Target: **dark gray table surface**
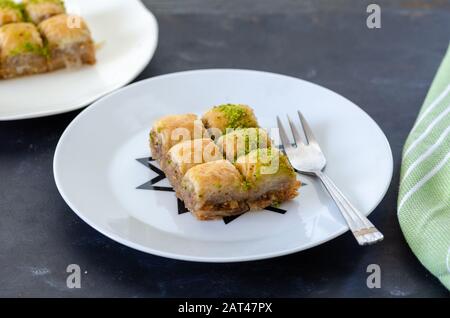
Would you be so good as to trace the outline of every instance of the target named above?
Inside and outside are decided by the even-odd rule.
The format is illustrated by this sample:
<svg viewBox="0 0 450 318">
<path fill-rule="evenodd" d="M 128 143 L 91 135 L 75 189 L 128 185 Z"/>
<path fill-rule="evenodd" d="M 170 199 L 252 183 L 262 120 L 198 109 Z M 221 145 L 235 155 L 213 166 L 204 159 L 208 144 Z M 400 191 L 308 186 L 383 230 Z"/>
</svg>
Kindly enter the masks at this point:
<svg viewBox="0 0 450 318">
<path fill-rule="evenodd" d="M 396 203 L 402 146 L 414 121 L 450 39 L 450 1 L 377 1 L 382 11 L 382 29 L 370 30 L 365 25 L 367 1 L 353 0 L 278 1 L 268 0 L 250 1 L 149 0 L 144 2 L 156 14 L 160 27 L 160 43 L 154 58 L 137 80 L 177 71 L 216 67 L 259 69 L 291 75 L 323 85 L 349 98 L 371 115 L 385 132 L 393 150 L 395 169 L 393 180 L 386 197 L 370 217 L 386 236 L 383 244 L 362 248 L 358 247 L 349 233 L 316 248 L 280 258 L 246 263 L 220 264 L 192 263 L 161 258 L 136 251 L 112 241 L 91 228 L 72 213 L 57 191 L 53 178 L 52 163 L 55 146 L 62 132 L 79 111 L 50 117 L 23 121 L 0 122 L 0 296 L 77 297 L 115 296 L 136 297 L 217 297 L 221 296 L 270 297 L 348 297 L 416 297 L 449 296 L 448 292 L 417 260 L 408 247 L 401 233 L 396 215 Z M 83 272 L 81 289 L 67 289 L 66 284 L 66 266 L 73 263 L 79 264 Z M 366 266 L 373 263 L 381 265 L 382 276 L 380 289 L 367 289 L 366 284 Z"/>
</svg>

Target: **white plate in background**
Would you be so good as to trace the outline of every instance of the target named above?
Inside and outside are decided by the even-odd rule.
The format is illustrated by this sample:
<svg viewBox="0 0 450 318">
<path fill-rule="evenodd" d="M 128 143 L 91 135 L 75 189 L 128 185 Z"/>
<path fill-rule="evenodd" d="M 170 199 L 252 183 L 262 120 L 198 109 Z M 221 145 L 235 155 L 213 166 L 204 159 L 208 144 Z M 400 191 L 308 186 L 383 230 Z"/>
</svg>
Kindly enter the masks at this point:
<svg viewBox="0 0 450 318">
<path fill-rule="evenodd" d="M 296 252 L 321 244 L 345 232 L 348 228 L 343 218 L 326 192 L 316 180 L 302 176 L 298 177 L 305 183 L 296 199 L 280 206 L 281 211 L 264 211 L 247 213 L 227 224 L 223 220 L 204 222 L 198 221 L 189 213 L 179 213 L 177 200 L 173 192 L 137 189 L 159 175 L 147 163 L 145 158 L 149 158 L 148 133 L 153 122 L 163 115 L 193 112 L 201 115 L 211 106 L 224 103 L 243 103 L 252 106 L 261 126 L 267 128 L 276 127 L 276 115 L 290 114 L 294 116 L 297 109 L 301 110 L 309 122 L 327 157 L 327 173 L 362 212 L 367 215 L 374 210 L 386 193 L 392 177 L 393 161 L 389 143 L 380 128 L 364 111 L 347 99 L 325 88 L 296 78 L 270 73 L 245 70 L 198 70 L 164 75 L 133 84 L 101 99 L 78 115 L 65 131 L 58 144 L 54 159 L 54 173 L 57 186 L 63 198 L 78 216 L 98 231 L 118 242 L 139 250 L 161 256 L 192 261 L 217 262 L 246 261 L 273 257 Z M 166 179 L 154 185 L 160 187 L 169 187 Z"/>
<path fill-rule="evenodd" d="M 158 27 L 156 19 L 139 0 L 65 0 L 68 13 L 80 15 L 86 20 L 95 41 L 100 47 L 97 51 L 97 63 L 93 66 L 84 66 L 78 69 L 62 70 L 49 73 L 4 80 L 0 80 L 0 120 L 11 120 L 41 117 L 70 111 L 86 106 L 102 96 L 129 83 L 144 69 L 151 59 L 157 46 L 158 38 Z"/>
</svg>

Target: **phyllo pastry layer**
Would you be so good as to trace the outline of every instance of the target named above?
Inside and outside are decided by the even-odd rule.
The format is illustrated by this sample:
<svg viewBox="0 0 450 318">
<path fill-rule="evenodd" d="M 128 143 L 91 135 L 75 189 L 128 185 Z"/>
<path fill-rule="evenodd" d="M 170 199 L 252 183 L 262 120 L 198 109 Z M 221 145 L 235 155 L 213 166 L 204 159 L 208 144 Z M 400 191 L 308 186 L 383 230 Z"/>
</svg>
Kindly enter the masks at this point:
<svg viewBox="0 0 450 318">
<path fill-rule="evenodd" d="M 40 23 L 38 27 L 47 43 L 49 55 L 49 69 L 54 70 L 66 67 L 80 66 L 82 64 L 95 64 L 96 60 L 95 53 L 95 45 L 92 39 L 90 31 L 85 22 L 81 17 L 75 16 L 69 16 L 65 14 L 61 14 L 50 18 Z"/>
<path fill-rule="evenodd" d="M 15 23 L 5 25 L 0 28 L 0 56 L 1 74 L 3 78 L 9 78 L 17 76 L 42 73 L 47 71 L 47 52 L 43 44 L 43 41 L 36 27 L 30 23 Z"/>
<path fill-rule="evenodd" d="M 0 26 L 11 23 L 23 22 L 23 16 L 19 5 L 14 2 L 15 1 L 9 0 L 0 0 Z"/>
<path fill-rule="evenodd" d="M 150 145 L 152 153 L 152 157 L 157 160 L 161 160 L 173 146 L 181 142 L 196 139 L 207 138 L 208 135 L 202 123 L 195 114 L 186 114 L 184 115 L 171 115 L 163 117 L 154 124 L 150 133 Z"/>
<path fill-rule="evenodd" d="M 188 170 L 196 166 L 204 163 L 224 159 L 221 152 L 211 139 L 196 139 L 194 140 L 190 140 L 179 143 L 172 147 L 167 154 L 164 160 L 161 160 L 161 166 L 176 192 L 179 193 L 178 189 L 182 179 Z"/>
<path fill-rule="evenodd" d="M 243 176 L 245 181 L 248 195 L 248 202 L 251 209 L 262 208 L 275 204 L 276 205 L 282 202 L 292 199 L 298 195 L 297 191 L 300 186 L 300 182 L 296 179 L 296 174 L 285 155 L 275 148 L 266 148 L 251 151 L 248 155 L 238 158 L 235 165 Z"/>
<path fill-rule="evenodd" d="M 188 170 L 182 180 L 180 192 L 181 198 L 184 202 L 187 208 L 200 220 L 210 220 L 225 216 L 240 214 L 248 210 L 248 206 L 245 201 L 246 191 L 243 185 L 243 180 L 241 175 L 237 169 L 227 160 L 218 160 L 198 165 Z"/>
<path fill-rule="evenodd" d="M 24 9 L 25 13 L 28 19 L 29 20 L 36 24 L 38 24 L 43 21 L 53 16 L 65 13 L 65 8 L 64 4 L 62 0 L 23 0 Z"/>
<path fill-rule="evenodd" d="M 226 104 L 224 105 L 216 106 L 204 114 L 202 118 L 204 124 L 207 129 L 214 129 L 221 132 L 224 135 L 228 129 L 247 128 L 258 127 L 258 123 L 253 111 L 249 106 L 245 105 Z M 218 134 L 214 133 L 215 137 Z"/>
<path fill-rule="evenodd" d="M 235 130 L 220 137 L 216 142 L 218 146 L 221 150 L 227 160 L 234 161 L 238 158 L 249 153 L 251 151 L 255 150 L 259 148 L 267 148 L 271 146 L 271 141 L 267 133 L 264 129 L 258 128 L 244 128 Z"/>
<path fill-rule="evenodd" d="M 172 147 L 169 151 L 166 158 L 167 164 L 175 166 L 182 176 L 191 168 L 199 164 L 223 159 L 222 153 L 212 140 L 204 138 L 202 139 L 198 139 L 182 142 Z"/>
</svg>

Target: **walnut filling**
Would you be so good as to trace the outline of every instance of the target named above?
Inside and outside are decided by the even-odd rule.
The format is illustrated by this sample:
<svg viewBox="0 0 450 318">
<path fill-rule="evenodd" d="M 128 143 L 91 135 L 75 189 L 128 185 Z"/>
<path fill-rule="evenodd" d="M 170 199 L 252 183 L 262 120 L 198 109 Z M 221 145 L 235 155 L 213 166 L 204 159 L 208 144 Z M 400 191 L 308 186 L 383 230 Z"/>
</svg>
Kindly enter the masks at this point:
<svg viewBox="0 0 450 318">
<path fill-rule="evenodd" d="M 298 194 L 298 190 L 301 184 L 298 180 L 295 183 L 282 189 L 268 192 L 254 199 L 246 200 L 229 200 L 225 202 L 206 202 L 199 204 L 197 197 L 192 188 L 188 186 L 182 187 L 178 187 L 180 194 L 177 196 L 183 199 L 187 208 L 200 220 L 211 220 L 220 218 L 226 216 L 238 215 L 250 211 L 263 209 L 272 206 L 276 206 L 281 203 L 295 198 Z"/>
<path fill-rule="evenodd" d="M 163 164 L 160 166 L 164 167 L 163 171 L 165 172 L 166 176 L 173 188 L 177 196 L 181 200 L 183 200 L 184 193 L 182 192 L 181 185 L 182 176 L 174 163 L 170 163 L 166 160 L 162 160 Z"/>
<path fill-rule="evenodd" d="M 153 130 L 152 130 L 150 134 L 150 146 L 153 159 L 157 160 L 159 162 L 162 157 L 163 153 L 162 148 L 162 144 L 160 139 L 157 133 Z"/>
<path fill-rule="evenodd" d="M 95 64 L 96 61 L 94 43 L 85 44 L 87 43 L 77 43 L 69 46 L 63 49 L 58 48 L 54 48 L 50 49 L 49 70 L 55 70 L 65 68 L 77 68 L 85 64 Z"/>
<path fill-rule="evenodd" d="M 14 56 L 7 57 L 3 64 L 2 74 L 4 78 L 10 78 L 18 76 L 30 75 L 34 74 L 43 73 L 47 71 L 47 66 L 45 57 L 35 54 L 22 54 Z"/>
</svg>

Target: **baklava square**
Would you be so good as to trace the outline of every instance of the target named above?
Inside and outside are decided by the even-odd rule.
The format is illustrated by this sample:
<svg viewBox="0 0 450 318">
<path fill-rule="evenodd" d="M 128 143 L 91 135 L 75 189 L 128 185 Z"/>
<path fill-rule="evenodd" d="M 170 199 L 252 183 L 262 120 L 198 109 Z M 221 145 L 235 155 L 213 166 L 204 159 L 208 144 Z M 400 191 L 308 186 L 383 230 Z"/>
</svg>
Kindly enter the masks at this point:
<svg viewBox="0 0 450 318">
<path fill-rule="evenodd" d="M 210 130 L 212 135 L 218 138 L 218 135 L 227 133 L 227 129 L 247 128 L 258 127 L 258 123 L 253 111 L 249 106 L 238 104 L 225 104 L 223 105 L 215 106 L 203 115 L 202 120 L 206 128 Z"/>
<path fill-rule="evenodd" d="M 0 0 L 0 26 L 2 26 L 6 24 L 13 23 L 22 22 L 23 20 L 23 16 L 20 5 L 11 0 Z"/>
<path fill-rule="evenodd" d="M 152 157 L 159 161 L 162 159 L 173 146 L 181 142 L 196 139 L 208 138 L 208 135 L 202 123 L 195 114 L 185 114 L 183 115 L 171 115 L 160 118 L 153 126 L 150 135 L 150 145 L 152 152 Z"/>
<path fill-rule="evenodd" d="M 65 13 L 65 8 L 63 0 L 23 0 L 23 4 L 25 13 L 28 20 L 32 22 L 36 25 L 45 20 L 53 16 Z"/>
<path fill-rule="evenodd" d="M 250 152 L 259 148 L 267 148 L 271 146 L 271 141 L 267 133 L 264 129 L 260 128 L 241 128 L 228 133 L 222 136 L 216 141 L 217 145 L 227 160 L 234 161 L 241 156 L 246 155 Z"/>
<path fill-rule="evenodd" d="M 36 27 L 30 23 L 12 23 L 0 27 L 0 62 L 1 74 L 3 78 L 10 78 L 18 76 L 42 73 L 47 72 L 47 52 L 42 39 Z"/>
<path fill-rule="evenodd" d="M 241 214 L 249 209 L 245 201 L 246 193 L 243 183 L 243 178 L 237 169 L 228 160 L 219 160 L 198 165 L 188 170 L 181 182 L 181 197 L 188 209 L 200 220 L 211 220 L 226 216 Z"/>
<path fill-rule="evenodd" d="M 49 70 L 54 70 L 66 67 L 80 66 L 82 64 L 95 64 L 96 60 L 95 53 L 95 45 L 88 27 L 84 20 L 80 17 L 76 16 L 69 16 L 65 14 L 61 14 L 50 18 L 44 21 L 39 24 L 39 29 L 44 39 L 47 44 L 49 56 Z"/>
<path fill-rule="evenodd" d="M 275 148 L 267 148 L 250 151 L 250 153 L 237 159 L 235 165 L 242 175 L 245 181 L 247 190 L 249 204 L 252 209 L 263 208 L 272 205 L 276 205 L 282 202 L 292 199 L 298 195 L 297 191 L 301 184 L 297 179 L 295 171 L 290 164 L 287 157 Z"/>
<path fill-rule="evenodd" d="M 196 139 L 179 143 L 172 147 L 167 154 L 164 160 L 161 161 L 161 165 L 166 174 L 167 177 L 178 194 L 179 184 L 188 170 L 200 164 L 224 159 L 220 150 L 211 139 Z"/>
</svg>

